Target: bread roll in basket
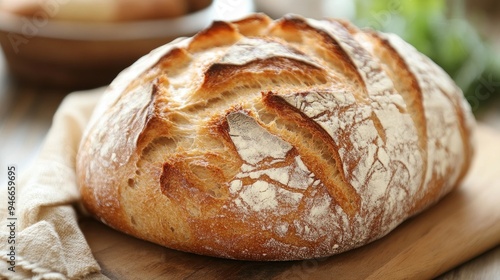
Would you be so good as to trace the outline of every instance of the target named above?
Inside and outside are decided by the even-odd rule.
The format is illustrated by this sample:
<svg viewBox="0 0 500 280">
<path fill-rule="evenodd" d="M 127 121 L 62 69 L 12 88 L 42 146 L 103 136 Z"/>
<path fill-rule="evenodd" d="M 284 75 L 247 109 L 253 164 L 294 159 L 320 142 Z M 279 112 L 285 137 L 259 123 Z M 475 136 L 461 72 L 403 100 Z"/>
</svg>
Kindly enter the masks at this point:
<svg viewBox="0 0 500 280">
<path fill-rule="evenodd" d="M 473 152 L 472 141 L 474 119 L 461 91 L 442 69 L 397 36 L 359 29 L 347 22 L 333 19 L 316 20 L 290 15 L 274 21 L 262 14 L 256 14 L 236 22 L 217 22 L 191 38 L 182 38 L 155 50 L 121 73 L 110 86 L 97 108 L 83 137 L 77 159 L 77 176 L 84 204 L 90 213 L 109 226 L 134 236 L 178 250 L 217 257 L 247 260 L 291 260 L 321 257 L 339 253 L 364 245 L 385 235 L 405 220 L 432 205 L 458 185 L 468 170 Z"/>
</svg>

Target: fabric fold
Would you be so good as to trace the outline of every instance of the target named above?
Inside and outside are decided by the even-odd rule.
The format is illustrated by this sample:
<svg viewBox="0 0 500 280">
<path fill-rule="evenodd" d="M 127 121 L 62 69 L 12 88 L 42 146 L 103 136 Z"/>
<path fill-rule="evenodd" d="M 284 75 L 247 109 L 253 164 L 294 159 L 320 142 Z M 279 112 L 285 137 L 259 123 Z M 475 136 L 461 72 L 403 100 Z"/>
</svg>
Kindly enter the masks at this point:
<svg viewBox="0 0 500 280">
<path fill-rule="evenodd" d="M 0 209 L 0 251 L 1 255 L 0 270 L 0 278 L 17 279 L 108 279 L 100 273 L 100 268 L 78 224 L 78 215 L 74 206 L 79 204 L 80 196 L 76 182 L 75 167 L 75 161 L 79 143 L 84 129 L 89 120 L 90 116 L 104 89 L 100 88 L 90 91 L 78 92 L 70 94 L 65 98 L 54 116 L 52 125 L 47 135 L 37 158 L 27 170 L 18 170 L 17 175 L 19 184 L 16 188 L 16 206 L 15 216 L 10 216 L 5 207 Z M 9 223 L 15 223 L 16 244 L 8 243 L 10 232 Z M 13 265 L 8 262 L 10 258 L 11 246 L 15 246 L 15 269 L 8 270 Z M 8 220 L 7 217 L 14 217 L 18 220 Z"/>
</svg>

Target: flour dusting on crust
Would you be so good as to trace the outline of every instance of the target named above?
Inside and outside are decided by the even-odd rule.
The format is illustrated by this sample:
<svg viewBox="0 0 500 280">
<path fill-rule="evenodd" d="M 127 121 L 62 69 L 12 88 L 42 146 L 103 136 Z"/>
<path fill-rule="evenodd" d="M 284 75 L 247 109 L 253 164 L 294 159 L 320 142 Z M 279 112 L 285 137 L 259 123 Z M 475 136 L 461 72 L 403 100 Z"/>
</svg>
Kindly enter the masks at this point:
<svg viewBox="0 0 500 280">
<path fill-rule="evenodd" d="M 412 215 L 426 208 L 451 190 L 465 175 L 472 157 L 471 136 L 473 118 L 459 89 L 441 69 L 398 37 L 359 29 L 346 22 L 337 20 L 313 20 L 291 15 L 275 21 L 259 13 L 235 23 L 217 22 L 192 38 L 178 41 L 160 48 L 137 62 L 115 80 L 96 111 L 82 140 L 77 162 L 77 174 L 85 205 L 89 211 L 108 225 L 138 237 L 175 249 L 213 256 L 249 260 L 287 260 L 323 257 L 353 249 L 383 236 Z M 403 75 L 405 82 L 397 81 Z"/>
</svg>

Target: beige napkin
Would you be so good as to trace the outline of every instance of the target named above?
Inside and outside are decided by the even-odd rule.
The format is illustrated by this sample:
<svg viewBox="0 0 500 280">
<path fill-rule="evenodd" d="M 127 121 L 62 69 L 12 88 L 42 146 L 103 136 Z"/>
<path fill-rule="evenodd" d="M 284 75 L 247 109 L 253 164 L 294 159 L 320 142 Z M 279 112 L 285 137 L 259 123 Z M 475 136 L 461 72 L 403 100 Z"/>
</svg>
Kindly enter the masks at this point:
<svg viewBox="0 0 500 280">
<path fill-rule="evenodd" d="M 108 279 L 100 273 L 100 267 L 94 258 L 88 245 L 78 225 L 76 209 L 80 196 L 75 180 L 75 158 L 82 132 L 103 90 L 97 89 L 92 91 L 73 93 L 67 96 L 54 116 L 53 123 L 37 158 L 28 170 L 22 170 L 17 172 L 18 184 L 16 191 L 16 215 L 15 272 L 10 271 L 9 256 L 11 244 L 7 244 L 10 231 L 8 225 L 13 220 L 7 220 L 8 215 L 6 207 L 7 199 L 0 208 L 0 279 Z M 7 188 L 2 187 L 2 192 L 7 192 Z"/>
</svg>

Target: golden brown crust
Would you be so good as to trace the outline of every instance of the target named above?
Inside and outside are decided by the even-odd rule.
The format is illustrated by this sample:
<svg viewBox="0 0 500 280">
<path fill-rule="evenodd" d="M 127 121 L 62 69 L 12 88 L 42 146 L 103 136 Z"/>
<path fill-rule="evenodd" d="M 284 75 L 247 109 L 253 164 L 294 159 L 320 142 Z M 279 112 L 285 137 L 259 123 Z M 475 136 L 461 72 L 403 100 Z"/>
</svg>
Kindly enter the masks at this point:
<svg viewBox="0 0 500 280">
<path fill-rule="evenodd" d="M 200 51 L 206 48 L 217 47 L 231 44 L 238 40 L 240 36 L 236 29 L 234 25 L 227 22 L 221 21 L 214 21 L 210 27 L 196 34 L 187 49 L 190 52 L 195 52 Z"/>
<path fill-rule="evenodd" d="M 77 160 L 77 175 L 84 203 L 88 210 L 106 224 L 135 236 L 172 248 L 205 255 L 248 260 L 287 260 L 320 257 L 342 252 L 365 244 L 383 236 L 407 218 L 434 203 L 447 193 L 462 179 L 468 168 L 472 155 L 471 137 L 474 121 L 460 91 L 443 71 L 399 38 L 371 31 L 363 31 L 344 21 L 330 20 L 319 21 L 292 16 L 273 21 L 260 13 L 234 23 L 217 22 L 192 38 L 174 42 L 156 50 L 123 72 L 112 84 L 96 111 L 82 140 Z"/>
<path fill-rule="evenodd" d="M 279 96 L 270 92 L 264 95 L 263 100 L 269 110 L 284 120 L 296 123 L 296 125 L 307 131 L 314 139 L 321 139 L 320 147 L 309 156 L 302 154 L 303 159 L 305 163 L 317 177 L 317 178 L 323 182 L 331 197 L 335 199 L 336 203 L 351 217 L 359 210 L 360 204 L 360 197 L 349 183 L 347 183 L 344 175 L 342 178 L 335 178 L 334 173 L 342 168 L 340 157 L 338 154 L 338 147 L 328 134 L 322 127 L 302 113 L 299 109 L 292 106 Z M 283 138 L 300 150 L 306 149 L 306 147 L 299 147 L 304 145 L 304 139 L 295 140 Z M 316 156 L 319 150 L 328 157 L 334 160 L 336 164 L 332 165 L 326 161 L 322 161 Z M 300 93 L 306 97 L 309 92 Z M 301 105 L 306 106 L 311 105 L 306 102 Z"/>
</svg>

